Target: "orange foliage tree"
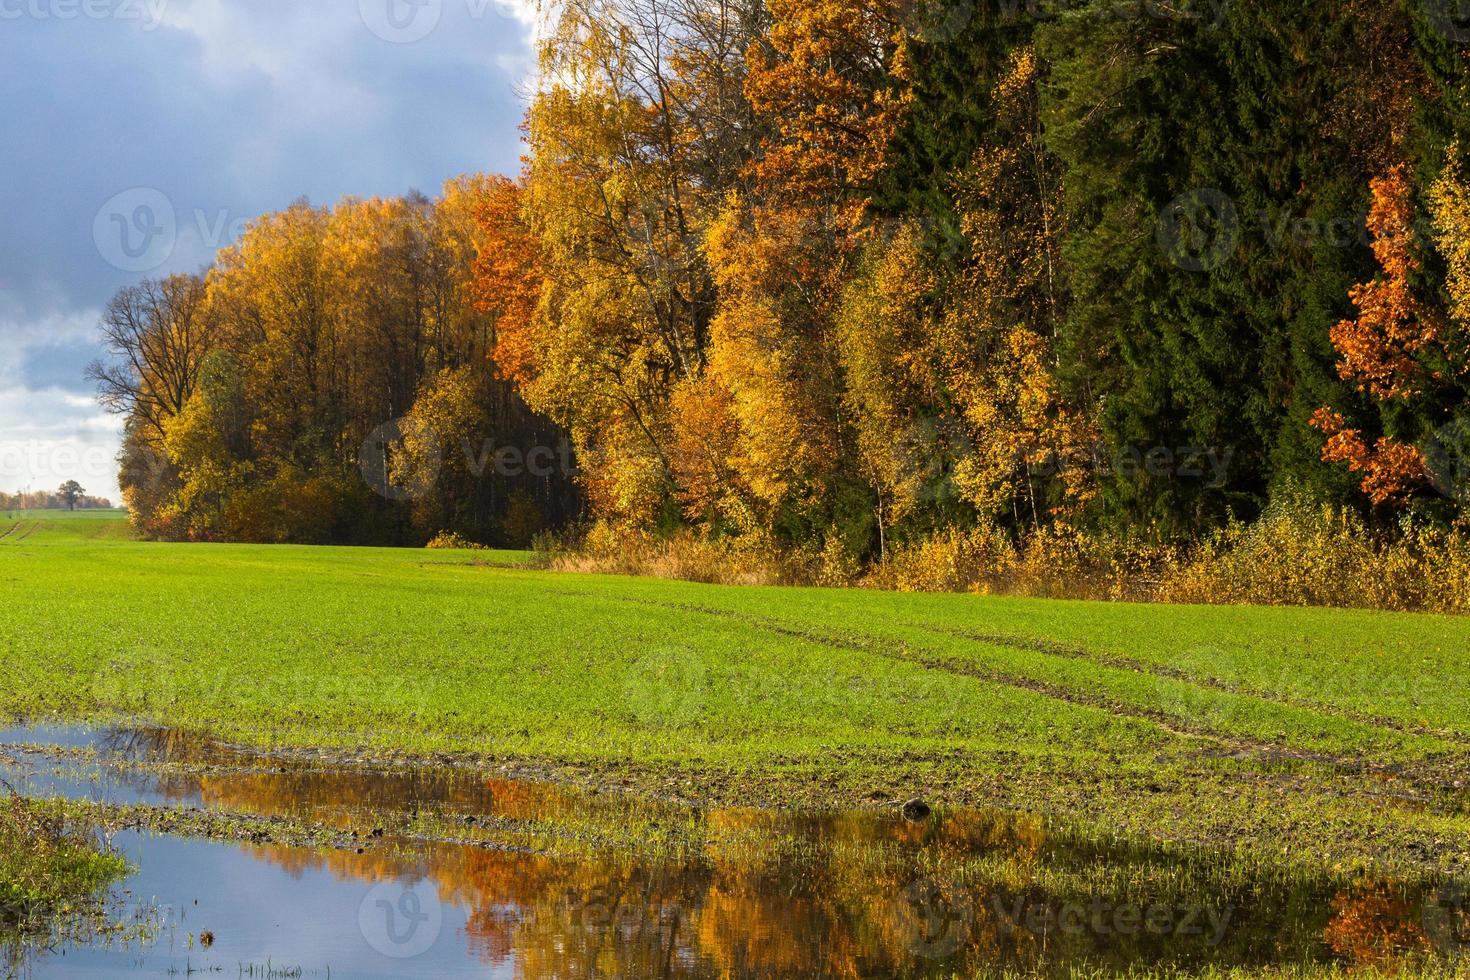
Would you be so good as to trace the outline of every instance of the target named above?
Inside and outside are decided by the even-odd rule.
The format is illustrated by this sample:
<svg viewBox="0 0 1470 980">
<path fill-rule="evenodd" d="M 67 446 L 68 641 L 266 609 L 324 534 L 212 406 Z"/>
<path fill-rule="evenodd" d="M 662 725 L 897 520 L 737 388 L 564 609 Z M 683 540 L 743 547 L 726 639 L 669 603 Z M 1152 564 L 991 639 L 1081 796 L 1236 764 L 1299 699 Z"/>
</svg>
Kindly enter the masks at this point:
<svg viewBox="0 0 1470 980">
<path fill-rule="evenodd" d="M 1417 355 L 1442 336 L 1442 317 L 1417 297 L 1411 278 L 1422 268 L 1415 250 L 1413 212 L 1407 167 L 1399 165 L 1371 183 L 1373 200 L 1368 221 L 1375 256 L 1383 270 L 1381 277 L 1353 288 L 1349 296 L 1360 312 L 1358 318 L 1340 321 L 1330 333 L 1339 357 L 1339 375 L 1381 402 L 1405 401 L 1420 393 L 1428 376 Z M 1313 416 L 1311 423 L 1328 437 L 1323 450 L 1324 461 L 1347 464 L 1353 472 L 1362 474 L 1362 490 L 1375 505 L 1404 501 L 1426 480 L 1425 460 L 1415 447 L 1384 435 L 1371 445 L 1360 430 L 1349 426 L 1341 414 L 1324 407 Z"/>
<path fill-rule="evenodd" d="M 1462 175 L 1463 164 L 1457 144 L 1449 146 L 1444 168 L 1428 192 L 1430 238 L 1445 266 L 1446 310 L 1424 299 L 1418 282 L 1424 271 L 1408 168 L 1399 164 L 1371 183 L 1373 200 L 1368 223 L 1382 275 L 1353 289 L 1351 296 L 1359 317 L 1342 321 L 1331 332 L 1341 376 L 1373 399 L 1391 431 L 1373 440 L 1336 410 L 1324 406 L 1314 415 L 1311 423 L 1327 437 L 1322 453 L 1325 461 L 1345 464 L 1362 478 L 1361 489 L 1375 505 L 1404 504 L 1435 475 L 1415 440 L 1436 439 L 1430 432 L 1456 411 L 1469 361 L 1463 335 L 1470 320 L 1470 189 Z M 1444 485 L 1440 488 L 1456 496 L 1462 488 Z M 1461 474 L 1439 474 L 1457 482 Z"/>
</svg>

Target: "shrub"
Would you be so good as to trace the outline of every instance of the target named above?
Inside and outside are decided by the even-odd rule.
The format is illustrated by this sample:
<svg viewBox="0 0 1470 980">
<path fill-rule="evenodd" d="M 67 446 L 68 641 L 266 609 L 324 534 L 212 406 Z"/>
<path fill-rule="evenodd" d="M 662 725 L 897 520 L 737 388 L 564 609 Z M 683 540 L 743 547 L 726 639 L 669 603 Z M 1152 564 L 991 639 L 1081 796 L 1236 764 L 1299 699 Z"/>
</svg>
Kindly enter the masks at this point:
<svg viewBox="0 0 1470 980">
<path fill-rule="evenodd" d="M 484 550 L 484 546 L 472 542 L 456 532 L 446 530 L 438 533 L 424 546 L 430 550 Z"/>
<path fill-rule="evenodd" d="M 1391 534 L 1373 530 L 1355 514 L 1288 498 L 1274 505 L 1254 524 L 1233 524 L 1195 546 L 1179 547 L 1089 533 L 1060 524 L 1017 539 L 998 527 L 951 528 L 893 547 L 885 560 L 863 569 L 834 532 L 821 547 L 783 548 L 768 534 L 710 537 L 687 531 L 661 538 L 644 531 L 597 524 L 578 540 L 546 543 L 551 567 L 562 570 L 650 576 L 723 584 L 858 585 L 898 591 L 965 592 L 1057 598 L 1185 603 L 1346 606 L 1455 613 L 1470 611 L 1470 538 L 1463 532 L 1407 523 Z"/>
<path fill-rule="evenodd" d="M 558 570 L 607 574 L 638 575 L 729 585 L 850 585 L 860 568 L 856 559 L 846 555 L 835 535 L 829 535 L 823 549 L 783 547 L 773 536 L 757 530 L 738 535 L 708 536 L 685 530 L 661 537 L 644 530 L 602 522 L 592 526 L 582 537 L 550 544 L 550 566 Z"/>
<path fill-rule="evenodd" d="M 1351 606 L 1398 610 L 1464 612 L 1470 609 L 1470 542 L 1462 532 L 1405 524 L 1395 535 L 1374 531 L 1353 513 L 1289 500 L 1274 505 L 1253 525 L 1230 525 L 1169 568 L 1155 595 L 1160 601 L 1232 604 Z"/>
</svg>

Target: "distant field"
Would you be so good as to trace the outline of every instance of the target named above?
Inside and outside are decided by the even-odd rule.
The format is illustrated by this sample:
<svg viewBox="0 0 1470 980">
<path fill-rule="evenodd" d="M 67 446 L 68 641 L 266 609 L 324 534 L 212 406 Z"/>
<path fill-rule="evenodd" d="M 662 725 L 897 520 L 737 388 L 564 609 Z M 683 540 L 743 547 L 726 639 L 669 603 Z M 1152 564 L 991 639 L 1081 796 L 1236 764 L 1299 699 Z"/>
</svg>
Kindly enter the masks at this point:
<svg viewBox="0 0 1470 980">
<path fill-rule="evenodd" d="M 713 586 L 539 572 L 523 554 L 218 545 L 159 545 L 129 541 L 117 515 L 45 513 L 10 522 L 0 518 L 0 646 L 7 662 L 0 713 L 77 717 L 144 717 L 262 744 L 347 748 L 416 755 L 453 752 L 707 800 L 844 805 L 924 796 L 938 802 L 990 804 L 1078 816 L 1160 837 L 1240 843 L 1296 862 L 1376 860 L 1453 868 L 1470 864 L 1470 621 L 1458 618 L 1334 610 L 1117 605 L 966 596 Z"/>
<path fill-rule="evenodd" d="M 109 510 L 7 510 L 0 507 L 0 544 L 16 542 L 43 531 L 51 542 L 66 540 L 129 540 L 127 512 L 119 509 Z"/>
<path fill-rule="evenodd" d="M 80 509 L 73 511 L 62 509 L 0 509 L 6 520 L 33 519 L 53 521 L 83 519 L 109 521 L 114 522 L 126 519 L 127 511 L 121 508 L 103 509 Z"/>
</svg>

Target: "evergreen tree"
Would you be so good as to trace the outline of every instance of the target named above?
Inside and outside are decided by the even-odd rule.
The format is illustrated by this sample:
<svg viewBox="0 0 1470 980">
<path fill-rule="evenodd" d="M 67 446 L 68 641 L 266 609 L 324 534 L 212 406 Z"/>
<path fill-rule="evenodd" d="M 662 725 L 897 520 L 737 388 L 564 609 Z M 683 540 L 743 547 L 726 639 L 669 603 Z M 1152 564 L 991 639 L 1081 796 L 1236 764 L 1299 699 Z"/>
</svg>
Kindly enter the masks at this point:
<svg viewBox="0 0 1470 980">
<path fill-rule="evenodd" d="M 1343 102 L 1356 94 L 1352 65 L 1372 25 L 1354 12 L 1269 0 L 1231 6 L 1217 19 L 1186 9 L 1178 17 L 1118 17 L 1115 5 L 1099 2 L 1063 15 L 1039 30 L 1038 45 L 1051 70 L 1044 108 L 1049 145 L 1066 164 L 1070 236 L 1065 250 L 1075 299 L 1064 336 L 1065 370 L 1076 389 L 1099 400 L 1112 468 L 1103 486 L 1110 518 L 1171 533 L 1207 528 L 1229 515 L 1252 518 L 1278 485 L 1308 483 L 1321 495 L 1341 495 L 1347 482 L 1320 462 L 1320 439 L 1307 422 L 1324 397 L 1344 397 L 1330 342 L 1330 328 L 1347 310 L 1347 288 L 1370 267 L 1371 255 L 1359 231 L 1377 147 L 1354 144 L 1355 130 L 1340 119 Z M 1206 449 L 1228 463 L 1222 478 L 1185 462 L 1191 448 Z"/>
</svg>

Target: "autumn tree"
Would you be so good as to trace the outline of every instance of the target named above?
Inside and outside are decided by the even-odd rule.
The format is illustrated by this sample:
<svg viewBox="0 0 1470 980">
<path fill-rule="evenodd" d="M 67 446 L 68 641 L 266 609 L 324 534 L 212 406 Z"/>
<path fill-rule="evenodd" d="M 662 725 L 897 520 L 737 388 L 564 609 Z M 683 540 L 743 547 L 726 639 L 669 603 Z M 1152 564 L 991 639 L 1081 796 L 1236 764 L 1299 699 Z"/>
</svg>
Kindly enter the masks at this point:
<svg viewBox="0 0 1470 980">
<path fill-rule="evenodd" d="M 101 324 L 102 343 L 109 357 L 89 365 L 87 373 L 96 386 L 100 403 L 109 411 L 125 417 L 124 437 L 120 455 L 119 483 L 133 523 L 145 532 L 178 487 L 177 472 L 168 461 L 164 441 L 168 425 L 178 416 L 195 393 L 206 359 L 224 342 L 217 317 L 207 301 L 207 285 L 201 276 L 177 275 L 160 280 L 146 280 L 119 291 L 104 309 Z"/>
<path fill-rule="evenodd" d="M 74 511 L 78 503 L 84 496 L 87 491 L 75 480 L 69 480 L 62 484 L 58 491 L 58 495 L 69 511 Z"/>
<path fill-rule="evenodd" d="M 1439 314 L 1417 298 L 1411 278 L 1422 268 L 1415 251 L 1412 207 L 1406 166 L 1401 164 L 1371 183 L 1374 200 L 1368 223 L 1374 238 L 1373 250 L 1382 270 L 1381 277 L 1353 288 L 1350 297 L 1360 313 L 1357 319 L 1342 320 L 1332 331 L 1332 341 L 1340 356 L 1339 375 L 1379 402 L 1406 401 L 1421 392 L 1426 376 L 1416 356 L 1443 332 Z M 1385 434 L 1370 446 L 1359 430 L 1348 427 L 1341 415 L 1325 407 L 1314 416 L 1312 423 L 1328 437 L 1322 456 L 1327 462 L 1346 463 L 1353 472 L 1363 474 L 1362 490 L 1374 504 L 1403 501 L 1426 479 L 1425 463 L 1418 450 Z"/>
<path fill-rule="evenodd" d="M 1332 333 L 1340 375 L 1369 399 L 1371 426 L 1383 434 L 1376 437 L 1349 423 L 1342 412 L 1324 406 L 1312 422 L 1327 437 L 1322 457 L 1361 475 L 1361 489 L 1373 504 L 1402 504 L 1438 478 L 1441 491 L 1457 498 L 1464 493 L 1462 412 L 1467 366 L 1466 329 L 1470 312 L 1470 185 L 1465 181 L 1458 143 L 1448 148 L 1444 167 L 1427 194 L 1433 239 L 1445 268 L 1446 310 L 1423 298 L 1420 283 L 1425 264 L 1420 250 L 1431 244 L 1421 240 L 1408 165 L 1399 164 L 1372 182 L 1373 206 L 1368 220 L 1381 275 L 1354 288 L 1350 294 L 1359 316 L 1340 322 Z M 1423 447 L 1448 458 L 1437 459 L 1442 471 L 1434 473 Z"/>
<path fill-rule="evenodd" d="M 844 306 L 837 318 L 838 347 L 844 372 L 844 403 L 857 434 L 857 450 L 863 473 L 875 493 L 874 515 L 880 555 L 886 553 L 889 528 L 905 520 L 935 492 L 941 473 L 943 454 L 938 442 L 947 434 L 929 429 L 936 392 L 926 339 L 935 312 L 924 302 L 932 286 L 932 275 L 920 246 L 923 231 L 908 224 L 899 227 L 890 242 L 875 244 L 847 290 Z"/>
<path fill-rule="evenodd" d="M 1353 0 L 1332 8 L 1275 0 L 1244 6 L 1150 5 L 1125 17 L 1111 0 L 1028 6 L 880 0 L 566 0 L 542 22 L 520 175 L 459 177 L 438 194 L 301 203 L 256 219 L 204 274 L 143 283 L 117 295 L 104 317 L 110 360 L 92 371 L 104 403 L 125 415 L 122 484 L 132 509 L 159 536 L 418 542 L 444 529 L 486 542 L 519 542 L 586 507 L 605 530 L 693 530 L 853 561 L 938 530 L 982 524 L 1023 536 L 1062 523 L 1163 537 L 1194 536 L 1300 490 L 1321 501 L 1423 504 L 1470 450 L 1465 374 L 1470 298 L 1470 194 L 1458 148 L 1470 128 L 1463 53 L 1414 6 Z M 407 496 L 362 478 L 363 446 L 382 443 L 379 461 L 411 484 Z M 1125 463 L 1161 451 L 1176 463 L 1212 451 L 1229 466 L 1212 473 Z M 550 451 L 556 473 L 525 472 L 529 449 Z"/>
<path fill-rule="evenodd" d="M 990 93 L 992 144 L 978 148 L 967 167 L 954 177 L 954 190 L 959 226 L 967 257 L 953 286 L 954 300 L 933 344 L 945 356 L 945 388 L 953 393 L 954 409 L 963 420 L 973 449 L 956 467 L 956 481 L 965 497 L 988 517 L 1007 516 L 1015 523 L 1038 527 L 1059 512 L 1074 515 L 1091 499 L 1097 475 L 1090 463 L 1096 438 L 1090 419 L 1094 407 L 1084 397 L 1069 400 L 1059 380 L 1057 342 L 1069 301 L 1060 252 L 1065 228 L 1060 161 L 1043 146 L 1039 112 L 1040 66 L 1030 45 L 1013 49 Z"/>
<path fill-rule="evenodd" d="M 250 526 L 255 516 L 236 520 L 226 527 L 226 508 L 241 504 L 236 495 L 244 492 L 253 468 L 250 461 L 250 417 L 242 369 L 234 355 L 219 350 L 206 359 L 197 389 L 181 411 L 166 423 L 163 443 L 168 457 L 181 476 L 178 491 L 165 505 L 161 525 L 183 529 L 193 539 L 229 536 L 239 540 L 277 540 L 275 535 L 258 526 Z"/>
<path fill-rule="evenodd" d="M 1413 104 L 1416 90 L 1412 73 L 1412 39 L 1403 5 L 1355 4 L 1332 8 L 1273 0 L 1219 9 L 1161 7 L 1149 16 L 1119 17 L 1109 2 L 1088 3 L 1037 28 L 1037 52 L 1046 71 L 1041 110 L 1044 142 L 1061 162 L 1066 203 L 1065 275 L 1072 298 L 1060 337 L 1060 375 L 1074 395 L 1097 403 L 1106 459 L 1124 459 L 1158 448 L 1209 447 L 1231 458 L 1220 479 L 1187 477 L 1169 467 L 1109 466 L 1102 482 L 1104 522 L 1170 536 L 1197 534 L 1232 516 L 1251 520 L 1273 496 L 1297 485 L 1324 499 L 1338 499 L 1349 490 L 1341 475 L 1320 460 L 1321 436 L 1308 423 L 1317 406 L 1341 402 L 1352 389 L 1339 378 L 1329 331 L 1348 312 L 1347 289 L 1370 273 L 1372 256 L 1357 232 L 1369 180 L 1409 125 L 1384 115 Z M 1362 61 L 1363 71 L 1343 72 L 1340 65 Z"/>
<path fill-rule="evenodd" d="M 884 526 L 922 510 L 918 526 L 947 525 L 975 518 L 1034 528 L 1053 519 L 1058 509 L 1076 509 L 1087 500 L 1094 475 L 1084 461 L 1094 438 L 1082 412 L 1066 404 L 1056 377 L 1055 337 L 1065 311 L 1066 287 L 1061 274 L 1061 185 L 1058 164 L 1040 143 L 1038 115 L 1038 63 L 1025 44 L 1014 47 L 991 72 L 991 90 L 975 94 L 986 137 L 963 167 L 950 174 L 944 193 L 955 222 L 954 236 L 937 239 L 923 222 L 911 219 L 869 248 L 874 255 L 848 291 L 848 304 L 838 322 L 849 415 L 858 431 L 859 451 L 877 493 L 881 551 Z"/>
<path fill-rule="evenodd" d="M 238 242 L 222 251 L 204 279 L 193 279 L 197 320 L 208 325 L 211 350 L 193 361 L 187 393 L 148 380 L 172 376 L 151 367 L 170 348 L 151 338 L 160 327 L 139 330 L 146 342 L 132 344 L 146 370 L 111 368 L 101 391 L 127 416 L 122 482 L 136 520 L 155 536 L 271 541 L 421 541 L 444 529 L 486 542 L 504 541 L 514 509 L 515 542 L 525 543 L 525 528 L 566 520 L 578 504 L 556 426 L 531 412 L 506 378 L 495 372 L 496 325 L 503 311 L 484 307 L 471 291 L 475 263 L 486 247 L 479 215 L 493 183 L 486 178 L 450 180 L 437 201 L 415 193 L 402 198 L 348 199 L 329 209 L 300 203 L 252 222 Z M 405 501 L 375 493 L 362 462 L 363 448 L 376 434 L 423 417 L 436 423 L 434 454 L 444 464 L 421 496 Z M 507 444 L 524 458 L 538 447 L 553 455 L 555 466 L 503 472 L 485 461 Z M 132 324 L 139 293 L 125 291 L 114 304 L 118 324 Z"/>
<path fill-rule="evenodd" d="M 676 502 L 679 487 L 671 397 L 678 385 L 700 378 L 705 368 L 717 292 L 702 244 L 711 218 L 748 157 L 748 115 L 742 90 L 745 46 L 763 15 L 759 3 L 622 0 L 579 0 L 566 4 L 540 47 L 541 86 L 527 119 L 531 156 L 520 211 L 544 277 L 533 328 L 513 314 L 529 305 L 507 292 L 513 326 L 506 360 L 531 404 L 569 427 L 587 467 L 586 484 L 599 515 L 633 522 L 652 522 Z M 493 223 L 514 238 L 522 233 L 503 210 Z M 487 273 L 504 277 L 492 263 Z M 534 346 L 534 365 L 524 354 Z"/>
<path fill-rule="evenodd" d="M 488 178 L 477 200 L 473 215 L 479 226 L 480 244 L 473 259 L 473 278 L 469 286 L 478 308 L 490 317 L 494 333 L 491 355 L 500 375 L 516 383 L 523 391 L 530 388 L 541 371 L 538 309 L 545 282 L 539 242 L 524 212 L 525 183 L 502 177 Z"/>
<path fill-rule="evenodd" d="M 718 288 L 719 308 L 711 326 L 710 382 L 730 414 L 735 449 L 733 464 L 760 525 L 800 539 L 818 536 L 843 513 L 864 512 L 862 483 L 845 463 L 852 458 L 853 440 L 843 418 L 843 384 L 835 319 L 871 228 L 865 217 L 888 145 L 905 108 L 899 26 L 893 8 L 859 0 L 807 3 L 779 1 L 768 4 L 770 25 L 746 55 L 749 68 L 744 88 L 760 126 L 757 152 L 710 227 L 706 246 Z"/>
<path fill-rule="evenodd" d="M 199 276 L 177 275 L 160 280 L 147 280 L 118 292 L 104 310 L 101 324 L 102 342 L 110 359 L 92 363 L 87 375 L 97 385 L 99 401 L 112 412 L 132 414 L 160 438 L 166 421 L 179 413 L 195 389 L 205 359 L 219 343 L 218 325 L 206 303 L 206 285 Z"/>
</svg>

